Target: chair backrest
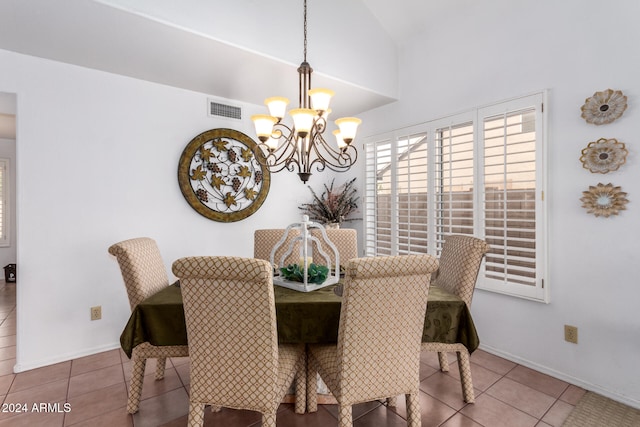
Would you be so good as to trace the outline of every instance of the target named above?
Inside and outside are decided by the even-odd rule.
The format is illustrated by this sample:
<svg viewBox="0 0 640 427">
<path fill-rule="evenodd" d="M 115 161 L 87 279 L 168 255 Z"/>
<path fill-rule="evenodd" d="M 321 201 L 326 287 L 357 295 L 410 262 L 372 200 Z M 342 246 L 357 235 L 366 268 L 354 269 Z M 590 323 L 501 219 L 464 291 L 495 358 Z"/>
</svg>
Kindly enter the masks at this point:
<svg viewBox="0 0 640 427">
<path fill-rule="evenodd" d="M 433 284 L 457 295 L 464 300 L 470 310 L 474 290 L 478 274 L 482 259 L 489 249 L 489 245 L 483 240 L 471 236 L 461 235 L 450 235 L 446 237 L 439 259 L 439 268 Z"/>
<path fill-rule="evenodd" d="M 278 351 L 275 304 L 271 264 L 264 260 L 234 257 L 188 257 L 179 259 L 173 263 L 172 270 L 181 283 L 190 357 L 190 394 L 196 400 L 227 407 L 250 408 L 261 412 L 274 406 L 278 371 Z"/>
<path fill-rule="evenodd" d="M 269 261 L 272 249 L 277 244 L 284 234 L 286 229 L 259 229 L 254 231 L 254 258 Z M 282 256 L 288 249 L 289 245 L 294 238 L 300 234 L 299 230 L 295 229 L 291 229 L 288 234 L 284 244 L 276 251 L 274 261 L 275 265 L 279 263 Z M 297 264 L 300 258 L 299 246 L 297 244 L 290 255 L 285 259 L 284 265 Z"/>
<path fill-rule="evenodd" d="M 342 266 L 346 266 L 348 261 L 358 257 L 357 236 L 357 231 L 354 229 L 326 229 L 328 239 L 335 245 L 340 257 L 340 263 Z M 332 252 L 328 245 L 324 243 L 321 232 L 317 229 L 311 229 L 311 235 L 320 239 L 322 250 L 332 258 Z M 314 257 L 314 262 L 319 262 L 324 264 L 324 258 L 319 256 L 315 242 L 312 245 Z"/>
<path fill-rule="evenodd" d="M 127 240 L 114 244 L 108 248 L 108 252 L 116 257 L 120 268 L 127 292 L 131 309 L 146 298 L 154 294 L 170 284 L 163 260 L 155 240 L 147 237 L 141 237 Z"/>
<path fill-rule="evenodd" d="M 429 255 L 407 255 L 401 256 L 375 257 L 352 259 L 347 265 L 338 337 L 339 381 L 343 403 L 369 400 L 417 391 L 419 384 L 419 365 L 421 342 L 431 275 L 438 267 L 437 259 Z"/>
</svg>

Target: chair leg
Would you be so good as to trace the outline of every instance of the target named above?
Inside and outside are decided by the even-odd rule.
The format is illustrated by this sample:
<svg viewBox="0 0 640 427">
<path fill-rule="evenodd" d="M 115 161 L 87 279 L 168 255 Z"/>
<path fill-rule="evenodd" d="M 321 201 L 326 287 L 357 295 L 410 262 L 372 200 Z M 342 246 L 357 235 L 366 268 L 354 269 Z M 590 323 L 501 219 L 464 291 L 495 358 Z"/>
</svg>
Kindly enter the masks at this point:
<svg viewBox="0 0 640 427">
<path fill-rule="evenodd" d="M 465 402 L 470 403 L 475 403 L 475 397 L 472 380 L 470 364 L 469 354 L 466 349 L 457 352 L 458 360 L 458 364 L 462 386 L 463 396 Z"/>
<path fill-rule="evenodd" d="M 262 416 L 262 422 L 261 426 L 264 427 L 276 427 L 276 414 L 275 412 L 273 413 L 263 413 Z"/>
<path fill-rule="evenodd" d="M 438 352 L 438 358 L 440 366 L 441 371 L 444 372 L 448 372 L 449 370 L 449 364 L 446 352 Z"/>
<path fill-rule="evenodd" d="M 146 358 L 137 358 L 134 354 L 133 361 L 132 372 L 127 405 L 127 412 L 132 415 L 138 411 L 143 382 L 146 363 Z"/>
<path fill-rule="evenodd" d="M 311 413 L 317 411 L 317 367 L 313 358 L 309 353 L 307 356 L 306 389 L 306 400 L 307 412 Z"/>
<path fill-rule="evenodd" d="M 406 400 L 407 420 L 408 427 L 421 427 L 421 416 L 419 398 L 419 394 L 417 393 L 415 394 L 408 394 L 405 396 Z"/>
<path fill-rule="evenodd" d="M 339 427 L 353 427 L 352 412 L 352 405 L 339 405 L 338 424 Z"/>
<path fill-rule="evenodd" d="M 306 351 L 298 363 L 296 371 L 295 386 L 295 414 L 304 414 L 306 411 L 306 403 L 307 371 L 306 373 L 307 365 L 307 356 Z"/>
<path fill-rule="evenodd" d="M 164 377 L 165 370 L 166 364 L 166 358 L 157 358 L 156 361 L 156 366 L 155 379 L 158 380 L 162 380 Z"/>
<path fill-rule="evenodd" d="M 190 402 L 189 405 L 188 423 L 188 427 L 202 427 L 204 424 L 204 413 L 205 405 L 201 403 Z"/>
</svg>

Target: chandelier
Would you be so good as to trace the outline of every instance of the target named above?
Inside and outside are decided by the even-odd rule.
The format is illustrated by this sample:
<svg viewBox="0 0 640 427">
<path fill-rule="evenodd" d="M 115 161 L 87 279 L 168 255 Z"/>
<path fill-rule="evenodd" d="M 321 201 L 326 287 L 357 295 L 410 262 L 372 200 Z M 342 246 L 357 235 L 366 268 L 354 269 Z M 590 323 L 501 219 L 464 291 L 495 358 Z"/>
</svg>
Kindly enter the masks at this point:
<svg viewBox="0 0 640 427">
<path fill-rule="evenodd" d="M 328 89 L 311 88 L 311 75 L 313 71 L 307 60 L 307 1 L 304 0 L 304 54 L 303 61 L 298 69 L 299 81 L 299 107 L 288 111 L 294 124 L 290 127 L 283 122 L 289 99 L 281 97 L 272 97 L 265 100 L 270 115 L 256 115 L 252 116 L 258 138 L 262 142 L 258 145 L 264 154 L 264 162 L 273 173 L 286 169 L 292 172 L 297 171 L 301 180 L 306 184 L 312 173 L 312 166 L 319 172 L 327 168 L 334 171 L 342 172 L 348 170 L 357 160 L 357 150 L 351 143 L 355 137 L 358 125 L 362 122 L 359 118 L 349 117 L 337 119 L 334 123 L 340 128 L 333 131 L 337 145 L 330 144 L 325 140 L 323 135 L 327 128 L 327 120 L 330 112 L 329 103 L 334 92 Z"/>
</svg>

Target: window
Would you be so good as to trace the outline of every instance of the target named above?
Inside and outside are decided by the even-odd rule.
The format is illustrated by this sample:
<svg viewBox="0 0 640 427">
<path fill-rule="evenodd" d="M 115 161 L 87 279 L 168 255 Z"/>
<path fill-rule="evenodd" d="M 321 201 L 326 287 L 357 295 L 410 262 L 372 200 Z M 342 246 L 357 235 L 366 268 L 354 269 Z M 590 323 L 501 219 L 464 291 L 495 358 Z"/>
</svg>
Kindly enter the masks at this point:
<svg viewBox="0 0 640 427">
<path fill-rule="evenodd" d="M 9 220 L 9 207 L 8 203 L 9 187 L 9 183 L 8 179 L 9 175 L 9 159 L 0 159 L 0 247 L 6 247 L 10 245 Z"/>
<path fill-rule="evenodd" d="M 485 239 L 492 246 L 482 265 L 477 284 L 479 288 L 546 302 L 549 295 L 544 283 L 546 244 L 544 185 L 545 169 L 544 92 L 499 103 L 369 139 L 365 143 L 365 171 L 364 218 L 366 254 L 371 256 L 417 253 L 428 253 L 439 256 L 445 237 L 450 234 L 467 234 Z"/>
</svg>

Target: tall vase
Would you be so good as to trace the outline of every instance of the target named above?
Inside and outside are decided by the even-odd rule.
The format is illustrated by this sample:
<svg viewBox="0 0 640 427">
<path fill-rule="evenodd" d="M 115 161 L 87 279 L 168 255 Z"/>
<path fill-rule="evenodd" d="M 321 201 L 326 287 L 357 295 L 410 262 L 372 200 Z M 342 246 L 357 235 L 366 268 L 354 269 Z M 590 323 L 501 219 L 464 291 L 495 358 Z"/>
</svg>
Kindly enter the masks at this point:
<svg viewBox="0 0 640 427">
<path fill-rule="evenodd" d="M 328 229 L 339 229 L 340 227 L 340 223 L 336 222 L 331 222 L 333 223 L 328 223 L 324 224 L 325 228 Z"/>
</svg>

